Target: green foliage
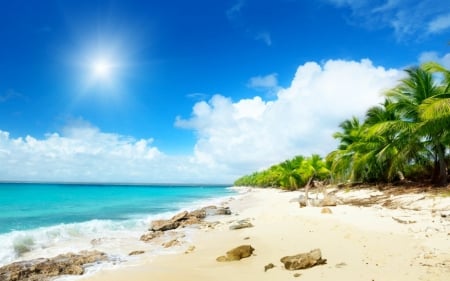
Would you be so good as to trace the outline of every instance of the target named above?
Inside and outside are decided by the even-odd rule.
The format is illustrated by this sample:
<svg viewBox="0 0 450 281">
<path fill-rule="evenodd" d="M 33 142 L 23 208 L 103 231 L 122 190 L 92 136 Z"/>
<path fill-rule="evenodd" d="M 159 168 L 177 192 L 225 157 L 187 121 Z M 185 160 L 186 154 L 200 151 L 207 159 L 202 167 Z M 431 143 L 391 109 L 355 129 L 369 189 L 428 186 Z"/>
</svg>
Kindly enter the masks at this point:
<svg viewBox="0 0 450 281">
<path fill-rule="evenodd" d="M 406 176 L 412 179 L 423 178 L 431 175 L 432 182 L 438 185 L 447 185 L 447 156 L 450 143 L 450 92 L 450 72 L 436 63 L 427 63 L 423 67 L 406 69 L 408 76 L 400 82 L 398 86 L 387 92 L 385 102 L 381 105 L 369 109 L 363 122 L 354 117 L 341 123 L 341 132 L 334 133 L 334 137 L 340 141 L 338 149 L 328 154 L 327 161 L 330 165 L 333 179 L 338 182 L 349 181 L 378 182 L 388 182 Z M 436 72 L 442 73 L 443 79 L 436 79 Z"/>
<path fill-rule="evenodd" d="M 265 171 L 257 172 L 236 180 L 235 185 L 270 187 L 279 187 L 284 189 L 293 190 L 302 187 L 312 178 L 323 180 L 328 179 L 335 182 L 388 182 L 404 178 L 416 180 L 430 179 L 435 185 L 447 185 L 450 145 L 450 71 L 435 62 L 430 62 L 418 67 L 410 68 L 405 70 L 407 77 L 401 81 L 396 87 L 386 92 L 384 103 L 369 109 L 363 120 L 353 117 L 344 121 L 340 125 L 341 130 L 333 135 L 339 142 L 338 148 L 327 155 L 325 161 L 318 154 L 307 158 L 300 156 L 271 167 Z"/>
<path fill-rule="evenodd" d="M 237 186 L 275 187 L 287 190 L 295 190 L 306 185 L 308 181 L 312 178 L 320 180 L 327 180 L 330 176 L 330 172 L 326 164 L 320 156 L 315 154 L 310 157 L 297 156 L 292 159 L 283 162 L 272 166 L 268 169 L 248 175 L 242 177 L 235 181 L 234 185 Z"/>
</svg>

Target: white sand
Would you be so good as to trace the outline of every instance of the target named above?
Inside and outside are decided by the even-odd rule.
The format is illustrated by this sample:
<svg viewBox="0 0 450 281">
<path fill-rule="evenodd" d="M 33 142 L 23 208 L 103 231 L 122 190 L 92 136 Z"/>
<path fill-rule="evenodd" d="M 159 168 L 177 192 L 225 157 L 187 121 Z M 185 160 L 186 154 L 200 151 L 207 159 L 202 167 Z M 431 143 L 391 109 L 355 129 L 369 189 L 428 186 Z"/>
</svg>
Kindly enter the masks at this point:
<svg viewBox="0 0 450 281">
<path fill-rule="evenodd" d="M 272 189 L 253 189 L 229 203 L 234 214 L 230 216 L 212 217 L 211 220 L 221 220 L 213 229 L 188 230 L 193 234 L 180 239 L 183 243 L 168 250 L 173 254 L 155 256 L 151 254 L 154 245 L 142 243 L 142 249 L 148 252 L 130 262 L 80 278 L 89 281 L 140 280 L 197 280 L 228 280 L 262 281 L 267 280 L 293 280 L 295 272 L 302 274 L 297 280 L 381 280 L 385 281 L 420 280 L 450 280 L 450 198 L 435 198 L 428 196 L 409 195 L 401 197 L 402 204 L 410 209 L 422 209 L 418 211 L 405 209 L 387 209 L 380 206 L 368 207 L 341 206 L 331 207 L 333 214 L 321 214 L 321 208 L 311 207 L 301 208 L 292 199 L 298 198 L 300 192 L 284 192 Z M 310 251 L 315 248 L 320 248 L 327 264 L 299 271 L 287 271 L 280 261 L 281 257 Z M 229 250 L 242 244 L 251 244 L 255 250 L 254 255 L 240 261 L 220 263 L 216 261 L 217 257 L 225 254 Z M 237 230 L 228 230 L 233 221 L 249 218 L 255 227 Z M 344 197 L 370 197 L 372 193 L 339 193 Z M 264 273 L 264 266 L 272 262 L 276 267 Z M 187 254 L 183 251 L 192 246 L 196 246 L 193 251 Z M 406 225 L 397 221 L 412 222 Z M 160 239 L 171 240 L 173 236 Z M 175 237 L 181 233 L 175 232 Z"/>
</svg>

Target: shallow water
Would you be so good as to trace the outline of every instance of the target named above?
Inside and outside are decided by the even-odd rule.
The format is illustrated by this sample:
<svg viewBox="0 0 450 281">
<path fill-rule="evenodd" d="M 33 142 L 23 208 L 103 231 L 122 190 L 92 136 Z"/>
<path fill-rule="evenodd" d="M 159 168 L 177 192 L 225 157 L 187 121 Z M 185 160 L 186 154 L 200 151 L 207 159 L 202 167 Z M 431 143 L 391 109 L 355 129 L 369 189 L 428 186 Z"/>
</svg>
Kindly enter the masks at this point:
<svg viewBox="0 0 450 281">
<path fill-rule="evenodd" d="M 225 197 L 233 195 L 233 191 L 223 186 L 117 185 L 41 184 L 9 184 L 0 184 L 0 266 L 22 258 L 51 255 L 90 248 L 92 239 L 103 239 L 105 249 L 111 249 L 123 247 L 127 240 L 136 239 L 148 228 L 149 222 L 153 219 L 170 216 L 182 209 L 193 209 L 203 205 L 217 203 Z"/>
</svg>

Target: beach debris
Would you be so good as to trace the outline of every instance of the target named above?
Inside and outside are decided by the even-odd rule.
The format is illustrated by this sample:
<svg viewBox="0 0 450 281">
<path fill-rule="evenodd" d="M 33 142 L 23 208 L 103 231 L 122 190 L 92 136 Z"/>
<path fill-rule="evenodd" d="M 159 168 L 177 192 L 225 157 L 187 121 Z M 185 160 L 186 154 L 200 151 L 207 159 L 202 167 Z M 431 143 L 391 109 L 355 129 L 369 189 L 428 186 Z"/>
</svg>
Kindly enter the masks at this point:
<svg viewBox="0 0 450 281">
<path fill-rule="evenodd" d="M 307 206 L 307 199 L 304 195 L 300 195 L 298 199 L 299 207 L 302 208 Z"/>
<path fill-rule="evenodd" d="M 292 275 L 294 276 L 293 277 L 297 278 L 301 276 L 301 274 L 300 273 L 296 273 Z"/>
<path fill-rule="evenodd" d="M 143 234 L 140 238 L 141 241 L 148 242 L 154 239 L 155 238 L 159 237 L 164 233 L 161 231 L 153 231 L 155 232 L 150 232 Z"/>
<path fill-rule="evenodd" d="M 320 206 L 324 207 L 335 206 L 338 204 L 338 198 L 333 194 L 327 194 L 322 200 L 320 203 Z"/>
<path fill-rule="evenodd" d="M 404 224 L 410 224 L 418 222 L 414 220 L 404 219 L 396 217 L 393 217 L 391 218 L 399 223 Z"/>
<path fill-rule="evenodd" d="M 336 268 L 341 268 L 347 265 L 345 262 L 342 262 L 335 265 Z"/>
<path fill-rule="evenodd" d="M 179 240 L 178 239 L 175 239 L 171 240 L 162 244 L 163 247 L 166 248 L 167 248 L 179 245 L 181 244 Z"/>
<path fill-rule="evenodd" d="M 253 227 L 253 224 L 248 220 L 250 219 L 243 219 L 245 220 L 240 220 L 233 224 L 228 228 L 231 230 L 236 230 L 240 229 Z"/>
<path fill-rule="evenodd" d="M 106 261 L 108 259 L 105 253 L 97 251 L 83 251 L 77 254 L 72 253 L 64 254 L 51 258 L 41 258 L 32 260 L 17 262 L 4 266 L 0 268 L 0 280 L 5 281 L 38 281 L 49 280 L 55 276 L 66 275 L 80 275 L 84 274 L 86 265 L 102 261 Z"/>
<path fill-rule="evenodd" d="M 197 248 L 193 245 L 189 246 L 188 249 L 183 253 L 187 254 L 191 253 Z"/>
<path fill-rule="evenodd" d="M 324 207 L 323 209 L 322 207 L 321 213 L 324 214 L 332 214 L 332 210 L 330 208 L 326 207 Z"/>
<path fill-rule="evenodd" d="M 250 257 L 255 249 L 250 245 L 242 245 L 237 247 L 226 252 L 226 256 L 221 256 L 216 259 L 218 262 L 235 261 L 242 260 L 240 259 Z"/>
<path fill-rule="evenodd" d="M 269 270 L 275 267 L 276 266 L 272 263 L 270 263 L 264 266 L 264 270 L 266 273 L 268 269 Z"/>
<path fill-rule="evenodd" d="M 322 259 L 321 250 L 319 249 L 314 249 L 307 253 L 302 253 L 292 256 L 286 256 L 282 258 L 280 260 L 284 265 L 287 270 L 296 270 L 309 268 L 318 265 L 324 264 L 326 263 L 326 259 Z"/>
<path fill-rule="evenodd" d="M 306 197 L 305 195 L 300 195 L 298 199 L 299 207 L 301 208 L 305 207 L 309 205 L 315 207 L 323 207 L 336 206 L 341 203 L 341 202 L 337 196 L 333 194 L 325 194 L 322 199 L 317 197 L 315 198 Z"/>
<path fill-rule="evenodd" d="M 139 250 L 135 250 L 137 251 L 133 251 L 128 254 L 129 256 L 140 255 L 145 253 L 145 251 Z"/>
</svg>

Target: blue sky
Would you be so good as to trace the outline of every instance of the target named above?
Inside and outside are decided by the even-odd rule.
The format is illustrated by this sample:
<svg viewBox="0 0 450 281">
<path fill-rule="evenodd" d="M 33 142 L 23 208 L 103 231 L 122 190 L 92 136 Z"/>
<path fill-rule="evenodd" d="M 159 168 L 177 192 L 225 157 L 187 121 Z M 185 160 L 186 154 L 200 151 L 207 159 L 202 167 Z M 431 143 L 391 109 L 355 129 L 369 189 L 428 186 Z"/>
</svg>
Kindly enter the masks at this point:
<svg viewBox="0 0 450 281">
<path fill-rule="evenodd" d="M 382 1 L 332 0 L 302 0 L 146 1 L 33 1 L 0 1 L 0 161 L 0 180 L 87 181 L 152 182 L 231 182 L 237 177 L 300 154 L 318 153 L 324 155 L 336 147 L 331 135 L 341 121 L 353 115 L 362 115 L 367 108 L 380 102 L 382 91 L 395 85 L 402 76 L 404 68 L 429 60 L 435 60 L 450 68 L 450 6 L 439 0 L 386 0 Z"/>
</svg>

